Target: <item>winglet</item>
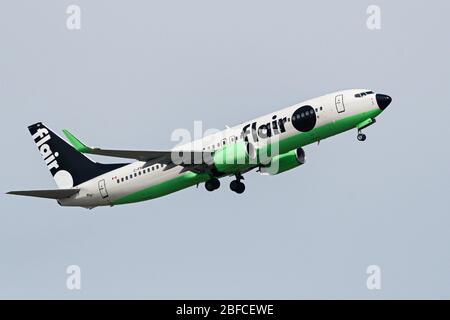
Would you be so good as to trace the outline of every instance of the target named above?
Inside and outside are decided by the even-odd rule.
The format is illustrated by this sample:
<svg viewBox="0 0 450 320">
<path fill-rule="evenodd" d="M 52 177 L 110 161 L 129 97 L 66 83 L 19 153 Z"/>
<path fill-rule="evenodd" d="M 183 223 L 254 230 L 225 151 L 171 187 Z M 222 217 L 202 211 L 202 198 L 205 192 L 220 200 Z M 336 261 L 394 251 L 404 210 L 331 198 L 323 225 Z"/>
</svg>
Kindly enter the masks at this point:
<svg viewBox="0 0 450 320">
<path fill-rule="evenodd" d="M 81 142 L 67 130 L 63 128 L 63 132 L 72 145 L 78 152 L 83 153 L 88 153 L 92 150 Z"/>
</svg>

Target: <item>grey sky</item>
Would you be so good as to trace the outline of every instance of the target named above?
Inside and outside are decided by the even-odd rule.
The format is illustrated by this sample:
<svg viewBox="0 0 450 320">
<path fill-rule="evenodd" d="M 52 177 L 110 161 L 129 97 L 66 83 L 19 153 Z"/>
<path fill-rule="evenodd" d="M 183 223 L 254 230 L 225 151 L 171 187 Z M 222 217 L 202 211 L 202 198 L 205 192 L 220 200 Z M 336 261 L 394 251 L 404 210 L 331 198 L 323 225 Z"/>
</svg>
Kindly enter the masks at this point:
<svg viewBox="0 0 450 320">
<path fill-rule="evenodd" d="M 51 188 L 55 186 L 25 127 L 41 120 L 56 131 L 66 127 L 90 145 L 121 148 L 161 149 L 173 146 L 169 136 L 176 127 L 192 129 L 194 120 L 203 120 L 205 127 L 220 129 L 331 91 L 350 88 L 367 88 L 393 96 L 393 103 L 367 131 L 367 142 L 357 143 L 355 130 L 306 148 L 307 165 L 276 177 L 264 177 L 252 172 L 246 176 L 247 191 L 240 196 L 228 190 L 229 179 L 223 179 L 221 190 L 212 193 L 192 188 L 163 198 L 134 205 L 94 209 L 60 208 L 55 202 L 0 195 L 0 298 L 441 298 L 450 298 L 449 133 L 450 44 L 448 40 L 450 3 L 446 1 L 315 1 L 306 3 L 294 1 L 3 1 L 0 6 L 0 105 L 2 109 L 1 144 L 1 190 Z M 78 264 L 82 272 L 82 291 L 70 291 L 65 288 L 67 265 Z M 382 291 L 369 291 L 366 287 L 366 268 L 374 263 L 382 269 Z M 78 4 L 83 12 L 80 31 L 66 30 L 67 5 Z M 372 3 L 381 7 L 382 30 L 368 31 L 366 8 Z"/>
</svg>

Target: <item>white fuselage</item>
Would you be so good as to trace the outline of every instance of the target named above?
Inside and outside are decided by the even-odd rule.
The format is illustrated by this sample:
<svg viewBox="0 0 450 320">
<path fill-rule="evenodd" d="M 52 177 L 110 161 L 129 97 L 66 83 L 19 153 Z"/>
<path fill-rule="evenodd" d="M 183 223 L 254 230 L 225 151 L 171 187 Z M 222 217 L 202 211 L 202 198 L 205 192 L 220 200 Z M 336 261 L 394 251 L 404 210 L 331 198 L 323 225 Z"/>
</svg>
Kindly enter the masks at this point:
<svg viewBox="0 0 450 320">
<path fill-rule="evenodd" d="M 263 124 L 268 124 L 271 129 L 275 128 L 272 133 L 277 132 L 278 139 L 282 140 L 301 133 L 294 128 L 290 118 L 294 111 L 301 106 L 307 105 L 311 106 L 316 110 L 317 120 L 315 128 L 329 124 L 344 118 L 362 113 L 378 107 L 374 94 L 355 99 L 355 93 L 367 91 L 363 89 L 359 90 L 353 89 L 333 93 L 299 103 L 294 105 L 271 113 L 191 142 L 179 145 L 171 150 L 215 151 L 233 143 L 242 136 L 243 129 L 247 126 L 247 137 L 258 149 L 265 144 L 267 140 L 259 137 L 257 132 L 252 132 L 252 123 L 256 129 Z M 186 173 L 181 166 L 167 167 L 161 164 L 154 164 L 144 169 L 146 162 L 138 161 L 102 175 L 76 186 L 81 191 L 73 197 L 58 201 L 63 206 L 80 206 L 90 208 L 98 206 L 110 205 L 116 200 L 146 188 L 166 182 Z M 282 123 L 278 122 L 282 119 L 287 119 Z"/>
</svg>

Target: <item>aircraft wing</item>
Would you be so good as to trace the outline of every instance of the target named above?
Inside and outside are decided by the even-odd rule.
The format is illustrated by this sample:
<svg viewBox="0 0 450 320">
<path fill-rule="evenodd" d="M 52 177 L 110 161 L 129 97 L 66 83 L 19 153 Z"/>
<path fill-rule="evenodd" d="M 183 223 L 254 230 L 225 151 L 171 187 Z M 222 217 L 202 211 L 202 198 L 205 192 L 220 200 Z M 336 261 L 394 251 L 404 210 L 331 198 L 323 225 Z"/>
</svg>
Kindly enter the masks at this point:
<svg viewBox="0 0 450 320">
<path fill-rule="evenodd" d="M 52 199 L 56 199 L 56 200 L 60 199 L 67 198 L 78 193 L 81 189 L 57 189 L 53 190 L 41 190 L 19 191 L 11 191 L 6 194 L 28 196 L 44 198 Z"/>
<path fill-rule="evenodd" d="M 145 151 L 123 150 L 118 150 L 94 148 L 88 147 L 80 141 L 67 130 L 63 130 L 63 132 L 67 138 L 78 152 L 97 155 L 113 157 L 134 159 L 151 163 L 157 162 L 174 163 L 177 165 L 184 165 L 189 166 L 201 159 L 201 163 L 207 162 L 211 157 L 211 153 L 207 152 L 207 153 L 199 151 Z M 174 162 L 173 159 L 180 160 Z"/>
</svg>

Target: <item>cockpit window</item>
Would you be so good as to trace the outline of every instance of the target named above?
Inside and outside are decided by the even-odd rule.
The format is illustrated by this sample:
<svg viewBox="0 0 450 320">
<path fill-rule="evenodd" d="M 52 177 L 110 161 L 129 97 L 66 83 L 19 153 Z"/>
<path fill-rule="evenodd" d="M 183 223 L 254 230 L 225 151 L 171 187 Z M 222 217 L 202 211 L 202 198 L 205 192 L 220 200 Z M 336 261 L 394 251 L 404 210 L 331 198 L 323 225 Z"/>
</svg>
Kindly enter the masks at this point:
<svg viewBox="0 0 450 320">
<path fill-rule="evenodd" d="M 362 92 L 354 95 L 356 96 L 354 97 L 358 98 L 363 97 L 367 95 L 375 93 L 372 91 L 365 91 L 367 92 Z"/>
</svg>

